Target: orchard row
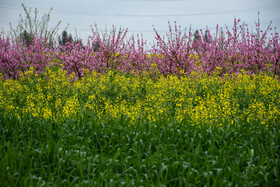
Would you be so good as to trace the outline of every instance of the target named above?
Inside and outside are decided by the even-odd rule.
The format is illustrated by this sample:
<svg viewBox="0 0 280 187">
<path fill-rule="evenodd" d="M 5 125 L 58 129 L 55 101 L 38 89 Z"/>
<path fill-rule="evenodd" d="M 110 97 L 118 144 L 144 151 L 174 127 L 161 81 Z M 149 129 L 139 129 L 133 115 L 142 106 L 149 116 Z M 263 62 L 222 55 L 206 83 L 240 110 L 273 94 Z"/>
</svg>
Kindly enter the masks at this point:
<svg viewBox="0 0 280 187">
<path fill-rule="evenodd" d="M 279 65 L 280 53 L 279 34 L 276 32 L 272 33 L 270 28 L 264 31 L 260 30 L 260 25 L 256 25 L 255 32 L 249 31 L 248 26 L 245 30 L 239 24 L 240 20 L 235 19 L 233 29 L 226 28 L 226 33 L 220 32 L 217 25 L 217 32 L 212 35 L 208 29 L 204 32 L 201 30 L 195 33 L 183 31 L 175 22 L 173 27 L 169 22 L 169 32 L 164 36 L 160 36 L 155 29 L 155 43 L 147 47 L 148 43 L 140 36 L 135 37 L 133 36 L 128 40 L 126 39 L 127 33 L 127 29 L 117 29 L 113 27 L 110 32 L 106 32 L 101 34 L 96 26 L 92 29 L 92 33 L 85 46 L 80 42 L 69 42 L 63 45 L 54 44 L 50 44 L 48 40 L 42 37 L 33 37 L 32 42 L 16 41 L 12 41 L 8 38 L 0 37 L 0 72 L 5 79 L 18 79 L 20 75 L 29 70 L 30 66 L 34 68 L 37 74 L 41 74 L 45 71 L 47 67 L 59 64 L 70 74 L 75 73 L 76 78 L 82 78 L 85 70 L 93 71 L 103 73 L 109 70 L 118 70 L 124 72 L 141 74 L 146 71 L 159 73 L 165 76 L 172 74 L 181 76 L 183 74 L 189 75 L 193 72 L 200 73 L 206 73 L 210 75 L 218 69 L 220 77 L 231 73 L 239 74 L 243 69 L 250 75 L 262 72 L 271 76 L 275 76 L 279 75 L 280 69 Z"/>
</svg>

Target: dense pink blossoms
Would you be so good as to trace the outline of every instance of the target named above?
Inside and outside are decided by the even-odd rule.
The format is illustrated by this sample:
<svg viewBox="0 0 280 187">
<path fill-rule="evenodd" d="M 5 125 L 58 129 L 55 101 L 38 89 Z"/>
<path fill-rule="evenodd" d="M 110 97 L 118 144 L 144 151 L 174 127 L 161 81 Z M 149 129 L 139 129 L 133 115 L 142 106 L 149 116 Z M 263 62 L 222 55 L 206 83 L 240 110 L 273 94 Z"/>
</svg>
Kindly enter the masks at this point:
<svg viewBox="0 0 280 187">
<path fill-rule="evenodd" d="M 21 72 L 27 71 L 32 66 L 39 75 L 49 66 L 60 64 L 70 74 L 75 73 L 76 78 L 81 78 L 84 74 L 84 70 L 95 71 L 102 73 L 112 69 L 118 70 L 131 73 L 141 73 L 144 71 L 152 71 L 156 68 L 158 72 L 164 75 L 173 74 L 181 75 L 182 73 L 189 74 L 194 71 L 200 73 L 204 72 L 210 74 L 216 71 L 219 66 L 219 75 L 238 73 L 245 69 L 249 74 L 266 73 L 275 76 L 280 74 L 280 68 L 279 64 L 280 54 L 279 34 L 275 32 L 269 35 L 271 28 L 269 28 L 265 31 L 260 31 L 260 25 L 256 25 L 256 31 L 252 33 L 238 25 L 240 21 L 235 19 L 234 26 L 231 30 L 227 28 L 226 33 L 219 33 L 218 25 L 215 34 L 211 34 L 209 30 L 204 33 L 202 30 L 195 34 L 191 32 L 183 32 L 179 26 L 174 23 L 174 29 L 169 22 L 169 31 L 164 37 L 159 35 L 155 29 L 155 43 L 151 45 L 150 49 L 146 49 L 147 42 L 141 37 L 126 39 L 127 30 L 113 28 L 110 32 L 99 33 L 96 25 L 92 30 L 92 35 L 88 38 L 87 45 L 82 45 L 81 42 L 72 43 L 68 43 L 64 46 L 50 46 L 44 38 L 40 37 L 34 37 L 33 44 L 28 46 L 12 41 L 8 38 L 2 38 L 0 35 L 0 71 L 6 80 L 7 78 L 17 79 Z"/>
</svg>

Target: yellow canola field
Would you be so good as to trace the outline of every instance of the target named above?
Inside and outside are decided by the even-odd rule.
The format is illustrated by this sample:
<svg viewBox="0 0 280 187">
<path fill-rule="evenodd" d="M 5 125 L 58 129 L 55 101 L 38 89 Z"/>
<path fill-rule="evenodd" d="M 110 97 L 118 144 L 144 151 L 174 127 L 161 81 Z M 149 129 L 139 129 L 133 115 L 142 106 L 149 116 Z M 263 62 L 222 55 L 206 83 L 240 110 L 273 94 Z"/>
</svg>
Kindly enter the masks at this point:
<svg viewBox="0 0 280 187">
<path fill-rule="evenodd" d="M 95 114 L 100 121 L 110 118 L 117 120 L 124 119 L 129 120 L 132 124 L 139 120 L 144 120 L 155 122 L 163 120 L 169 122 L 173 120 L 186 123 L 193 125 L 205 124 L 207 125 L 220 126 L 224 124 L 237 124 L 241 122 L 250 123 L 257 123 L 266 125 L 280 123 L 280 84 L 277 79 L 264 75 L 259 75 L 252 77 L 244 73 L 237 76 L 227 77 L 196 75 L 189 77 L 166 76 L 152 77 L 152 74 L 146 73 L 143 75 L 133 75 L 112 71 L 102 75 L 95 72 L 91 73 L 87 72 L 86 76 L 79 80 L 74 80 L 74 75 L 68 76 L 61 68 L 57 70 L 53 69 L 49 69 L 41 76 L 35 75 L 32 69 L 18 80 L 8 80 L 0 79 L 0 110 L 6 115 L 13 114 L 19 118 L 23 118 L 27 116 L 35 116 L 46 119 L 51 118 L 60 121 L 72 118 L 79 119 L 88 117 L 88 114 Z"/>
</svg>

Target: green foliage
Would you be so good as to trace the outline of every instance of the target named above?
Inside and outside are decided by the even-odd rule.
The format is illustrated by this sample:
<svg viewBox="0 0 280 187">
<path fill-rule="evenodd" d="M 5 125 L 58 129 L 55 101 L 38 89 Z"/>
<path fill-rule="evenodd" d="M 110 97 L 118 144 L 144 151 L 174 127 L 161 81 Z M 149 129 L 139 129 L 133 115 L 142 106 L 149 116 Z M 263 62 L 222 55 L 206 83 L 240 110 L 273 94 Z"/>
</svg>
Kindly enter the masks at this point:
<svg viewBox="0 0 280 187">
<path fill-rule="evenodd" d="M 67 42 L 68 42 L 72 43 L 73 41 L 72 35 L 70 33 L 69 36 L 66 30 L 64 30 L 61 35 L 60 37 L 59 35 L 58 41 L 59 45 L 61 45 L 65 46 Z"/>
<path fill-rule="evenodd" d="M 105 185 L 120 186 L 154 186 L 204 186 L 276 186 L 280 181 L 279 155 L 280 131 L 279 126 L 267 127 L 255 124 L 249 125 L 242 124 L 238 126 L 227 126 L 223 128 L 209 128 L 204 126 L 196 127 L 184 123 L 179 124 L 174 121 L 170 123 L 162 122 L 153 123 L 145 121 L 139 122 L 132 126 L 124 119 L 117 122 L 109 118 L 105 122 L 99 123 L 96 115 L 93 112 L 79 122 L 73 119 L 60 123 L 53 120 L 40 120 L 36 117 L 26 116 L 22 121 L 11 115 L 7 117 L 1 115 L 0 120 L 1 127 L 0 132 L 0 173 L 1 177 L 0 182 L 1 186 L 29 186 L 46 185 L 71 186 L 75 185 L 82 186 L 101 186 Z"/>
<path fill-rule="evenodd" d="M 33 36 L 25 30 L 24 31 L 24 32 L 20 34 L 20 40 L 24 42 L 26 45 L 27 46 L 29 46 L 33 44 Z"/>
</svg>

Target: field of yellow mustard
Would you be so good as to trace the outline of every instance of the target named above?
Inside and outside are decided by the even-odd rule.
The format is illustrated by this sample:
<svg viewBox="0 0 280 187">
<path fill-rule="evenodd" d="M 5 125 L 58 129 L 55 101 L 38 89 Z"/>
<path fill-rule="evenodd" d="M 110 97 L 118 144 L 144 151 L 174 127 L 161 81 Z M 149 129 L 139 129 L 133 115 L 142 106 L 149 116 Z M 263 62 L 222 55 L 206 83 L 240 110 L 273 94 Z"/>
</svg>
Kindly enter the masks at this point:
<svg viewBox="0 0 280 187">
<path fill-rule="evenodd" d="M 249 123 L 258 123 L 266 125 L 273 124 L 279 122 L 280 116 L 280 84 L 278 80 L 267 75 L 250 76 L 245 73 L 230 77 L 210 76 L 193 74 L 193 76 L 161 76 L 157 78 L 148 73 L 141 75 L 124 74 L 116 71 L 111 71 L 101 75 L 95 72 L 89 73 L 80 80 L 74 80 L 74 74 L 69 77 L 61 68 L 56 68 L 49 69 L 41 76 L 36 75 L 31 67 L 19 80 L 7 80 L 1 79 L 0 86 L 0 105 L 7 115 L 11 113 L 19 118 L 29 115 L 47 119 L 55 119 L 59 121 L 72 118 L 86 117 L 87 113 L 95 113 L 100 121 L 104 119 L 111 118 L 118 120 L 125 118 L 133 124 L 137 120 L 145 120 L 155 122 L 161 120 L 175 120 L 179 122 L 186 122 L 193 125 L 205 124 L 211 126 L 221 126 L 225 124 L 235 125 L 243 121 Z"/>
</svg>

